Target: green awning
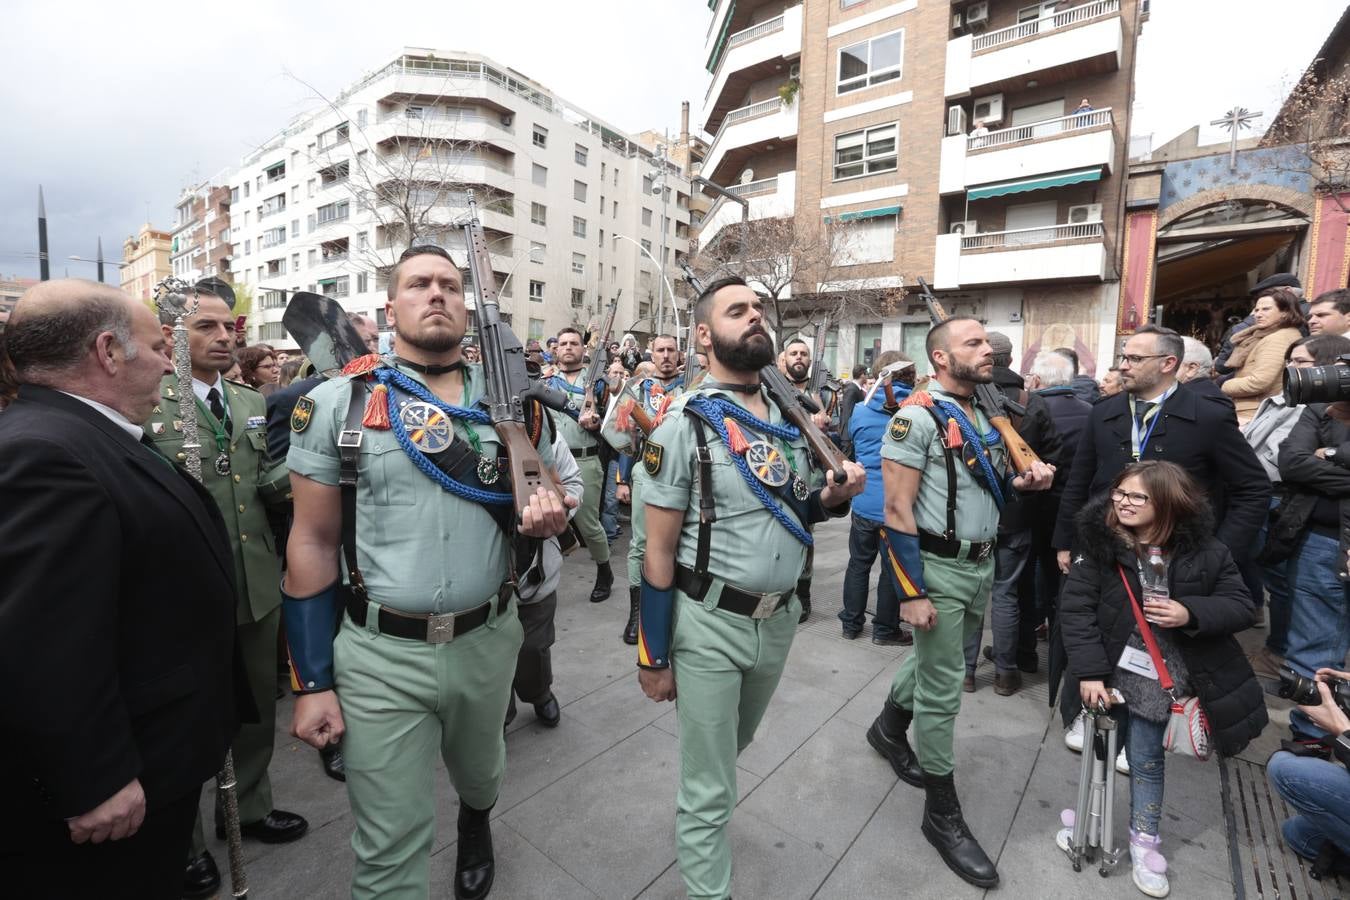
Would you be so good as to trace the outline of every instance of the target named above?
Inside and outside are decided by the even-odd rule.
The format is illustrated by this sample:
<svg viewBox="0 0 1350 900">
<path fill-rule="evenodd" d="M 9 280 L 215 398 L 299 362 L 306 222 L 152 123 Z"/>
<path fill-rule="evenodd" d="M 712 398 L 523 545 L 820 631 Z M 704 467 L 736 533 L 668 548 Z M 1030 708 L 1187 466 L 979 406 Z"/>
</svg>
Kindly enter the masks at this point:
<svg viewBox="0 0 1350 900">
<path fill-rule="evenodd" d="M 279 162 L 264 167 L 265 172 L 270 170 L 279 166 L 284 166 L 285 159 L 277 161 Z"/>
<path fill-rule="evenodd" d="M 326 278 L 324 279 L 319 279 L 317 283 L 320 285 L 331 285 L 336 283 L 337 278 Z"/>
<path fill-rule="evenodd" d="M 725 19 L 711 55 L 707 61 L 706 68 L 709 73 L 715 72 L 723 50 L 735 12 L 736 5 L 735 0 L 730 0 Z"/>
<path fill-rule="evenodd" d="M 1101 180 L 1102 172 L 1100 166 L 1032 178 L 1015 180 L 990 184 L 970 189 L 967 194 L 968 200 L 978 200 L 1037 190 L 1066 186 Z"/>
<path fill-rule="evenodd" d="M 892 215 L 899 215 L 902 209 L 900 205 L 889 206 L 859 211 L 842 213 L 838 216 L 838 220 L 842 222 L 856 221 Z"/>
</svg>

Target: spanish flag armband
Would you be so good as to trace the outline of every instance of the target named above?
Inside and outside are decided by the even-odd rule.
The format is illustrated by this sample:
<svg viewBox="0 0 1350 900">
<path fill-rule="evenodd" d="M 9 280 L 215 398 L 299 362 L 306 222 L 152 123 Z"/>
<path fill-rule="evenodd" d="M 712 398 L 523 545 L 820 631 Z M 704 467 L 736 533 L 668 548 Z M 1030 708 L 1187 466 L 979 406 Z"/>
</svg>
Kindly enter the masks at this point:
<svg viewBox="0 0 1350 900">
<path fill-rule="evenodd" d="M 885 568 L 901 602 L 928 597 L 923 577 L 923 569 L 920 553 L 918 535 L 905 533 L 883 524 L 881 532 Z"/>
</svg>

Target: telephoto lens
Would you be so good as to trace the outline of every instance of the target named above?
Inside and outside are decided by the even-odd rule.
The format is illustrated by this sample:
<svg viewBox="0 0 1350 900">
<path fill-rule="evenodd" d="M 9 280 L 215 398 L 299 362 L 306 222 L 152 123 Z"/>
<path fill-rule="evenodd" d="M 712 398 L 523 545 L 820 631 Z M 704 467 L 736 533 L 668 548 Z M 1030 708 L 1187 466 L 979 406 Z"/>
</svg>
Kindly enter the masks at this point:
<svg viewBox="0 0 1350 900">
<path fill-rule="evenodd" d="M 1284 376 L 1284 390 L 1286 401 L 1290 406 L 1312 403 L 1327 403 L 1350 399 L 1350 355 L 1342 355 L 1337 364 L 1305 368 L 1287 367 Z"/>
<path fill-rule="evenodd" d="M 1302 706 L 1316 706 L 1321 704 L 1321 696 L 1314 679 L 1302 676 L 1288 667 L 1281 667 L 1279 671 L 1279 679 L 1278 696 L 1292 701 L 1296 704 Z"/>
</svg>

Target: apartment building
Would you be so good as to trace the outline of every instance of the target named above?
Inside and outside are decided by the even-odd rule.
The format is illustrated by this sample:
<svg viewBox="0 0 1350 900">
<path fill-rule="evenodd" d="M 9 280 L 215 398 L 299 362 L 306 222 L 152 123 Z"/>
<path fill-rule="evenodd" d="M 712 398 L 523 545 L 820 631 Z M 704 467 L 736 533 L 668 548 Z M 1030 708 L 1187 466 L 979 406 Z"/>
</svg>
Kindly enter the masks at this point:
<svg viewBox="0 0 1350 900">
<path fill-rule="evenodd" d="M 372 315 L 384 328 L 387 273 L 410 242 L 443 245 L 459 263 L 466 259 L 462 233 L 456 226 L 466 216 L 469 191 L 475 196 L 499 288 L 502 314 L 522 338 L 540 338 L 565 325 L 599 319 L 611 298 L 620 298 L 615 327 L 651 333 L 661 317 L 670 323 L 671 292 L 664 285 L 688 246 L 690 189 L 678 166 L 611 125 L 559 97 L 539 82 L 477 54 L 405 48 L 404 52 L 343 90 L 329 107 L 297 119 L 245 159 L 229 180 L 235 280 L 252 287 L 255 298 L 248 338 L 293 347 L 281 321 L 288 292 L 306 290 L 334 297 L 349 311 Z"/>
<path fill-rule="evenodd" d="M 208 182 L 184 189 L 175 207 L 175 220 L 171 234 L 170 263 L 173 275 L 191 282 L 210 276 L 216 276 L 229 283 L 233 278 L 231 267 L 230 190 L 227 185 Z"/>
<path fill-rule="evenodd" d="M 833 290 L 912 287 L 924 275 L 953 314 L 972 315 L 1010 336 L 1026 365 L 1040 347 L 1074 346 L 1087 367 L 1105 370 L 1114 352 L 1129 108 L 1139 12 L 1136 0 L 925 2 L 914 0 L 713 0 L 704 51 L 711 78 L 697 124 L 713 137 L 700 174 L 748 200 L 751 219 L 792 215 L 801 223 L 832 218 L 856 223 L 857 247 L 846 262 L 846 276 L 823 287 Z M 883 318 L 844 322 L 827 337 L 827 359 L 836 372 L 871 360 L 876 348 L 897 348 L 921 360 L 928 318 L 911 294 Z M 707 246 L 741 216 L 738 204 L 718 201 L 700 227 L 699 246 Z"/>
<path fill-rule="evenodd" d="M 142 225 L 137 234 L 127 238 L 123 247 L 123 264 L 121 270 L 121 288 L 134 297 L 148 303 L 153 300 L 155 285 L 172 274 L 172 234 L 155 228 L 147 223 Z"/>
</svg>

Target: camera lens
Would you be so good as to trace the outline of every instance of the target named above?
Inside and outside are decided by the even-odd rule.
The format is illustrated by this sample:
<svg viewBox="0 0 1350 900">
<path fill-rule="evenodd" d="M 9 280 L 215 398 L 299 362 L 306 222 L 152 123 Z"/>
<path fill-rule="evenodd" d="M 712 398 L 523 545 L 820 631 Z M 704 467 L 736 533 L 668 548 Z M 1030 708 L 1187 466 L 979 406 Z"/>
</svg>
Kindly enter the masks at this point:
<svg viewBox="0 0 1350 900">
<path fill-rule="evenodd" d="M 1279 672 L 1280 681 L 1277 693 L 1281 698 L 1288 699 L 1301 706 L 1315 706 L 1321 704 L 1321 696 L 1314 680 L 1300 675 L 1289 668 L 1282 668 Z"/>
<path fill-rule="evenodd" d="M 1306 368 L 1287 367 L 1284 376 L 1284 389 L 1287 402 L 1292 406 L 1310 403 L 1328 403 L 1350 398 L 1350 368 L 1341 364 Z"/>
</svg>

